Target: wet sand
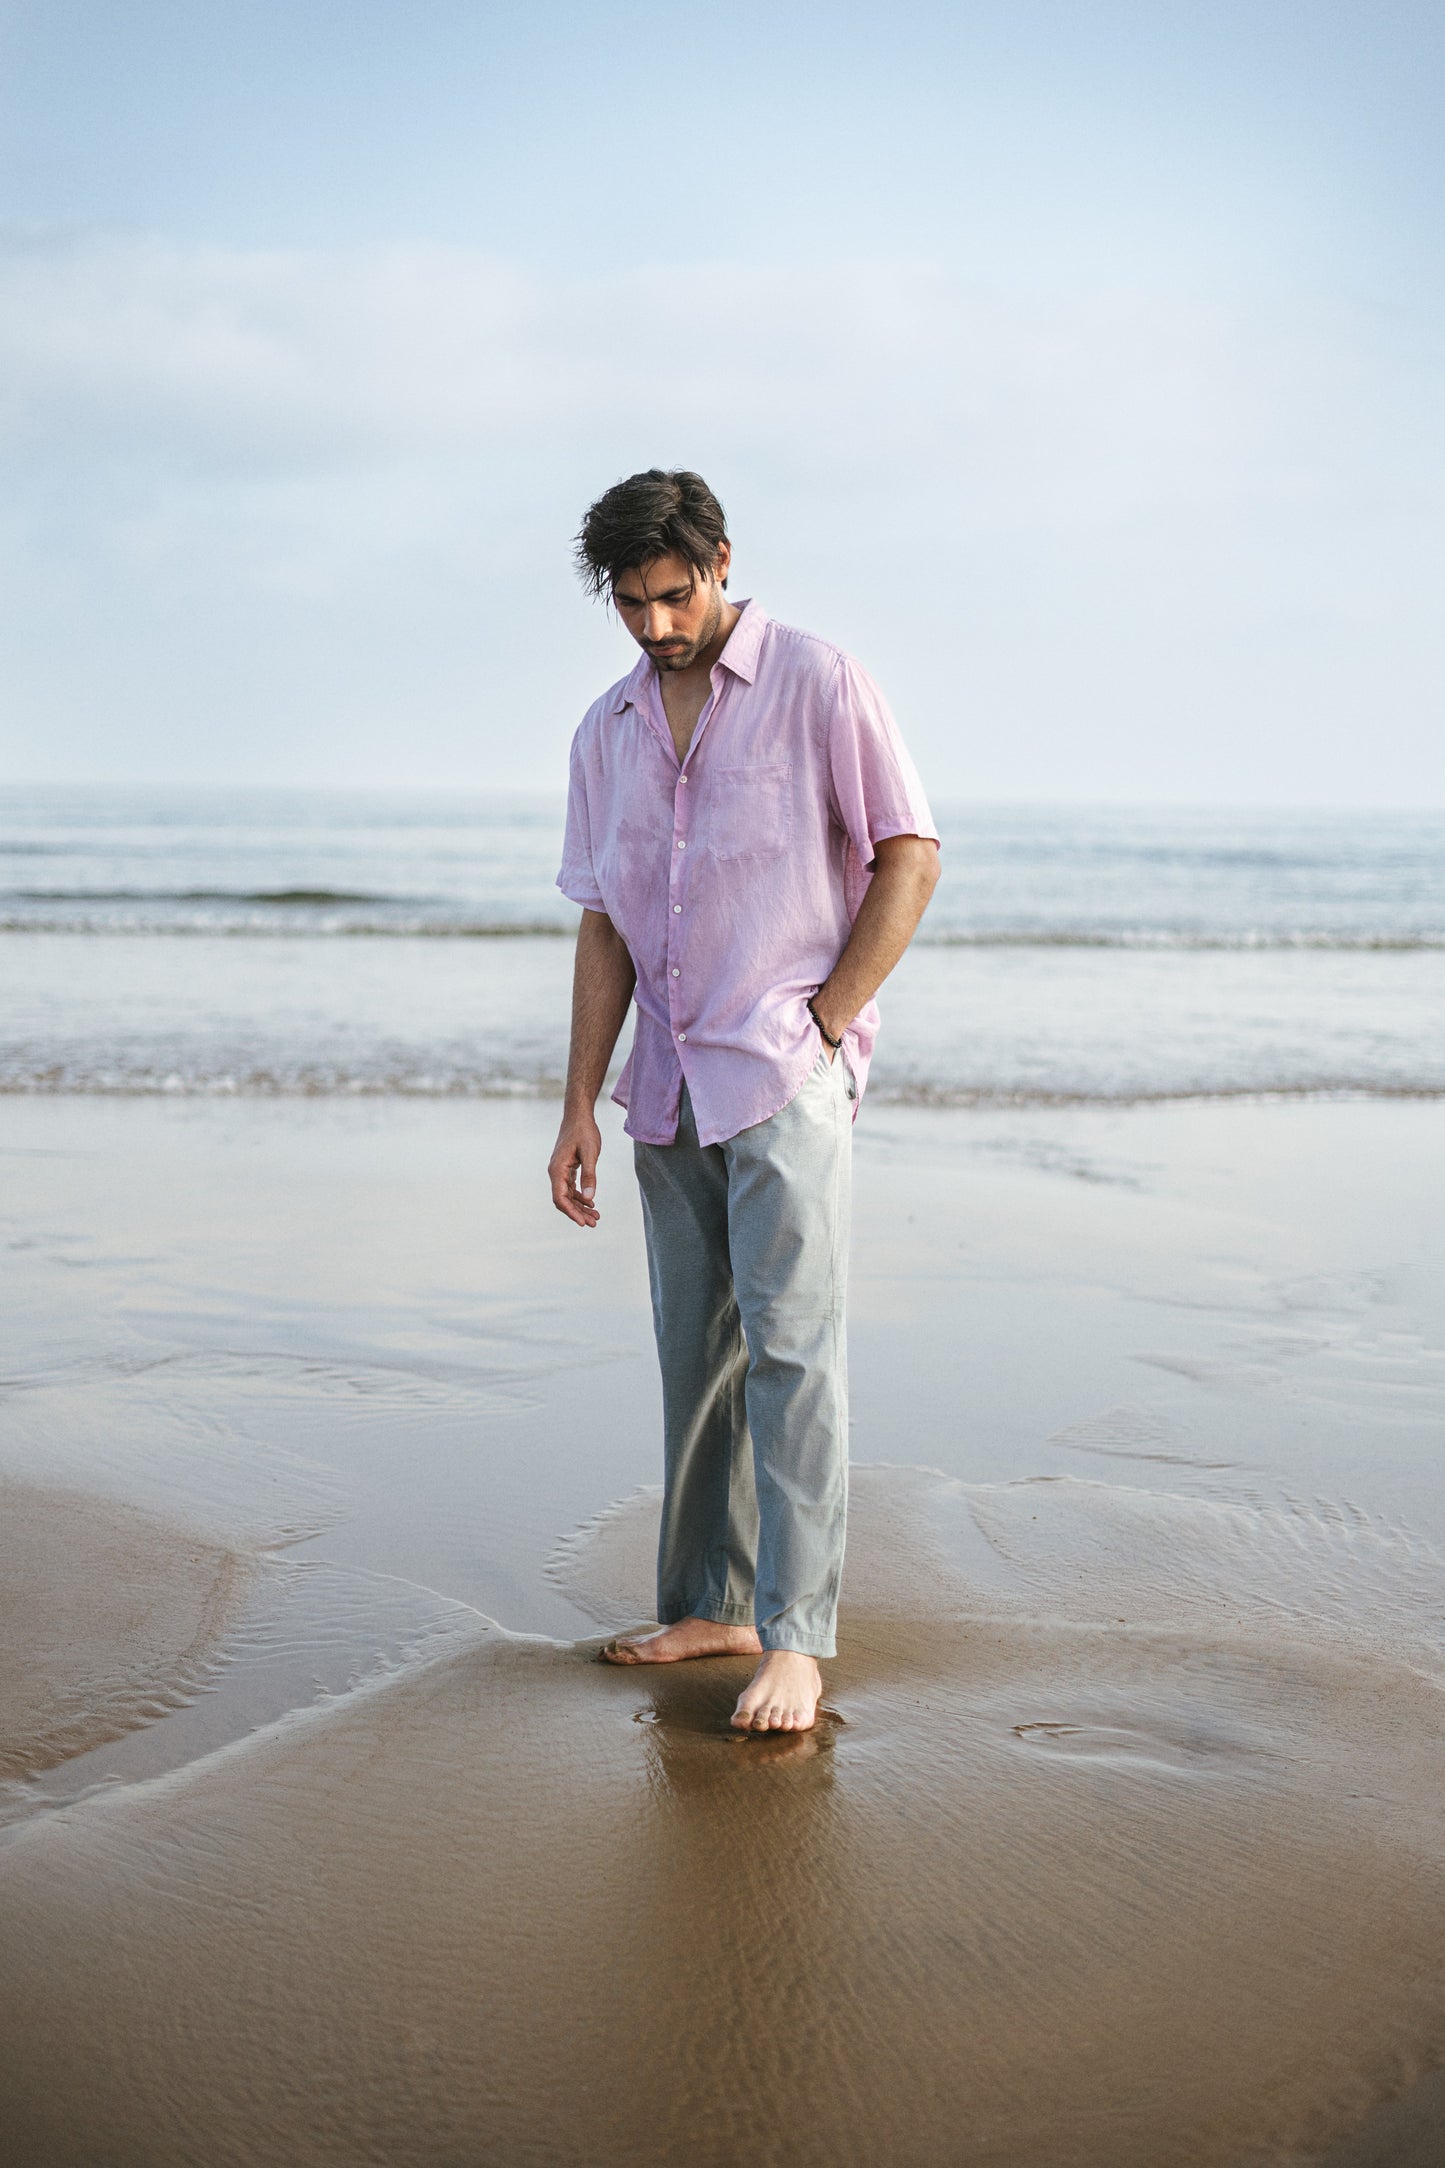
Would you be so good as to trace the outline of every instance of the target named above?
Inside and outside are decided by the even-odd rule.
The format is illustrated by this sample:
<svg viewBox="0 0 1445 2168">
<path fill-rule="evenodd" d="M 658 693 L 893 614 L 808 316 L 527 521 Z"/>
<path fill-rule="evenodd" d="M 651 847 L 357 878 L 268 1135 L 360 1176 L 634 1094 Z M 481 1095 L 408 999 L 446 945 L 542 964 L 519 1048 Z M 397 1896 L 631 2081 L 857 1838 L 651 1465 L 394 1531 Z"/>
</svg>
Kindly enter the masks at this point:
<svg viewBox="0 0 1445 2168">
<path fill-rule="evenodd" d="M 745 1662 L 620 1672 L 592 1660 L 603 1633 L 648 1616 L 656 1411 L 637 1232 L 617 1139 L 604 1157 L 604 1234 L 591 1244 L 536 1209 L 549 1109 L 34 1105 L 7 1109 L 5 1286 L 16 1348 L 4 1384 L 6 1633 L 0 1916 L 0 2117 L 17 2163 L 170 2162 L 1005 2163 L 1041 2168 L 1438 2160 L 1445 2035 L 1445 1708 L 1441 1113 L 1430 1104 L 1223 1107 L 952 1117 L 880 1109 L 860 1136 L 854 1315 L 855 1472 L 845 1604 L 822 1724 L 804 1740 L 742 1740 L 726 1727 Z"/>
<path fill-rule="evenodd" d="M 253 1563 L 244 1554 L 131 1509 L 71 1491 L 48 1491 L 0 1482 L 5 1568 L 0 1594 L 0 1782 L 39 1774 L 189 1704 L 202 1685 L 224 1628 L 238 1609 Z"/>
</svg>

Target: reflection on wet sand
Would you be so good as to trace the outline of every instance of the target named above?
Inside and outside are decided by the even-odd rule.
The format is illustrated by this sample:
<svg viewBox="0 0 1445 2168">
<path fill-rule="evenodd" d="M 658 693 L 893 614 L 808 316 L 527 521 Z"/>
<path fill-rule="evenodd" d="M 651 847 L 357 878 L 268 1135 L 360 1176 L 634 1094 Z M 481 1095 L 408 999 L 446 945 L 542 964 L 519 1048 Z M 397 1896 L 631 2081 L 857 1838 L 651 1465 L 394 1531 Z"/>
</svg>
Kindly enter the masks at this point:
<svg viewBox="0 0 1445 2168">
<path fill-rule="evenodd" d="M 1439 1726 L 1438 1559 L 1396 1532 L 1079 1482 L 965 1486 L 918 1470 L 857 1469 L 841 1658 L 827 1670 L 830 1716 L 805 1737 L 747 1739 L 727 1722 L 750 1658 L 618 1672 L 595 1649 L 490 1630 L 169 1776 L 32 1821 L 0 1856 L 0 1927 L 7 1949 L 0 2111 L 34 2168 L 73 2163 L 558 2161 L 633 2167 L 980 2162 L 1042 2168 L 1192 2168 L 1306 2159 L 1437 2062 L 1445 2039 L 1445 1886 L 1436 1823 L 1445 1765 Z M 645 1494 L 581 1532 L 558 1569 L 602 1628 L 634 1623 L 645 1602 L 657 1507 Z"/>
</svg>

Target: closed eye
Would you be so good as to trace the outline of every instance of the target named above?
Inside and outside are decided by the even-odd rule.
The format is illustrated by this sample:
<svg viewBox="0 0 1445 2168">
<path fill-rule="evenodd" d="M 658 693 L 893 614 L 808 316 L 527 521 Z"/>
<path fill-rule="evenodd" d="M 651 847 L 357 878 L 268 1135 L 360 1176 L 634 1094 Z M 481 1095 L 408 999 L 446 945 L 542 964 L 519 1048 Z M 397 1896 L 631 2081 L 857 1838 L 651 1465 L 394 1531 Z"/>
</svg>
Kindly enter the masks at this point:
<svg viewBox="0 0 1445 2168">
<path fill-rule="evenodd" d="M 619 607 L 642 608 L 649 602 L 672 605 L 684 603 L 690 599 L 693 591 L 690 587 L 680 587 L 651 597 L 642 597 L 619 593 L 614 594 L 614 600 Z"/>
</svg>

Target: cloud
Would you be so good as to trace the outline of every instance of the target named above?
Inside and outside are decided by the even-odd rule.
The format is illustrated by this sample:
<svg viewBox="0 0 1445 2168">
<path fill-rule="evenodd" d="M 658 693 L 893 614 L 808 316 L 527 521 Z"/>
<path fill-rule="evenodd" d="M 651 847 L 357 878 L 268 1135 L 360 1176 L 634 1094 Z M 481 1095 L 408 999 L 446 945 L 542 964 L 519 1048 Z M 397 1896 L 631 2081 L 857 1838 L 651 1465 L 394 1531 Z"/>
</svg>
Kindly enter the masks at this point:
<svg viewBox="0 0 1445 2168">
<path fill-rule="evenodd" d="M 570 600 L 565 542 L 589 493 L 650 459 L 701 464 L 733 497 L 756 563 L 847 639 L 859 627 L 878 653 L 916 613 L 920 567 L 937 590 L 962 563 L 976 604 L 961 620 L 973 680 L 1007 708 L 1011 679 L 1027 717 L 1066 699 L 1079 650 L 1113 628 L 1115 677 L 1137 726 L 1159 703 L 1174 653 L 1202 618 L 1219 651 L 1203 674 L 1213 697 L 1289 679 L 1289 665 L 1357 632 L 1423 651 L 1421 547 L 1445 505 L 1437 361 L 1428 327 L 1348 299 L 1169 279 L 970 278 L 937 261 L 695 262 L 591 277 L 554 275 L 466 248 L 423 244 L 301 251 L 186 246 L 156 236 L 12 232 L 0 246 L 0 443 L 9 503 L 0 537 L 9 584 L 18 706 L 37 732 L 132 683 L 131 723 L 173 743 L 165 718 L 192 709 L 210 645 L 238 673 L 233 712 L 370 714 L 377 734 L 402 723 L 404 673 L 386 651 L 403 625 L 426 637 L 420 697 L 452 715 L 481 652 L 513 702 Z M 913 702 L 934 707 L 950 695 L 952 663 L 935 630 L 931 657 L 896 637 L 897 668 Z M 577 682 L 602 649 L 591 632 L 576 638 Z M 68 624 L 91 653 L 56 656 Z M 1052 642 L 1060 657 L 1053 678 L 1033 653 Z"/>
<path fill-rule="evenodd" d="M 591 279 L 553 277 L 470 250 L 422 244 L 311 252 L 186 247 L 142 236 L 12 234 L 0 249 L 0 410 L 11 458 L 95 455 L 197 477 L 488 455 L 535 438 L 585 446 L 643 425 L 667 434 L 708 423 L 827 473 L 890 473 L 900 457 L 928 455 L 1012 498 L 1023 488 L 1030 516 L 1163 489 L 1217 497 L 1231 462 L 1253 465 L 1269 437 L 1298 446 L 1304 416 L 1322 439 L 1352 402 L 1365 414 L 1381 357 L 1362 352 L 1363 322 L 1314 321 L 1248 297 L 1127 284 L 1009 289 L 970 282 L 933 263 L 684 264 Z"/>
</svg>

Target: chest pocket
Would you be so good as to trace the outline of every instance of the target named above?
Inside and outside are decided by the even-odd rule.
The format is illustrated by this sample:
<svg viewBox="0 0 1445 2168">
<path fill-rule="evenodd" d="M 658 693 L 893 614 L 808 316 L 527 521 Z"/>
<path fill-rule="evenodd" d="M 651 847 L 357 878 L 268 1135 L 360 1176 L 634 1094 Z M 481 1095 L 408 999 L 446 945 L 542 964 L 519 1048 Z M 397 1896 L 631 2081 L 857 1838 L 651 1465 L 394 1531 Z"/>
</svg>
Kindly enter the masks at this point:
<svg viewBox="0 0 1445 2168">
<path fill-rule="evenodd" d="M 791 762 L 715 767 L 711 773 L 711 802 L 706 841 L 714 858 L 722 862 L 773 859 L 788 851 L 793 837 L 793 794 Z"/>
</svg>

